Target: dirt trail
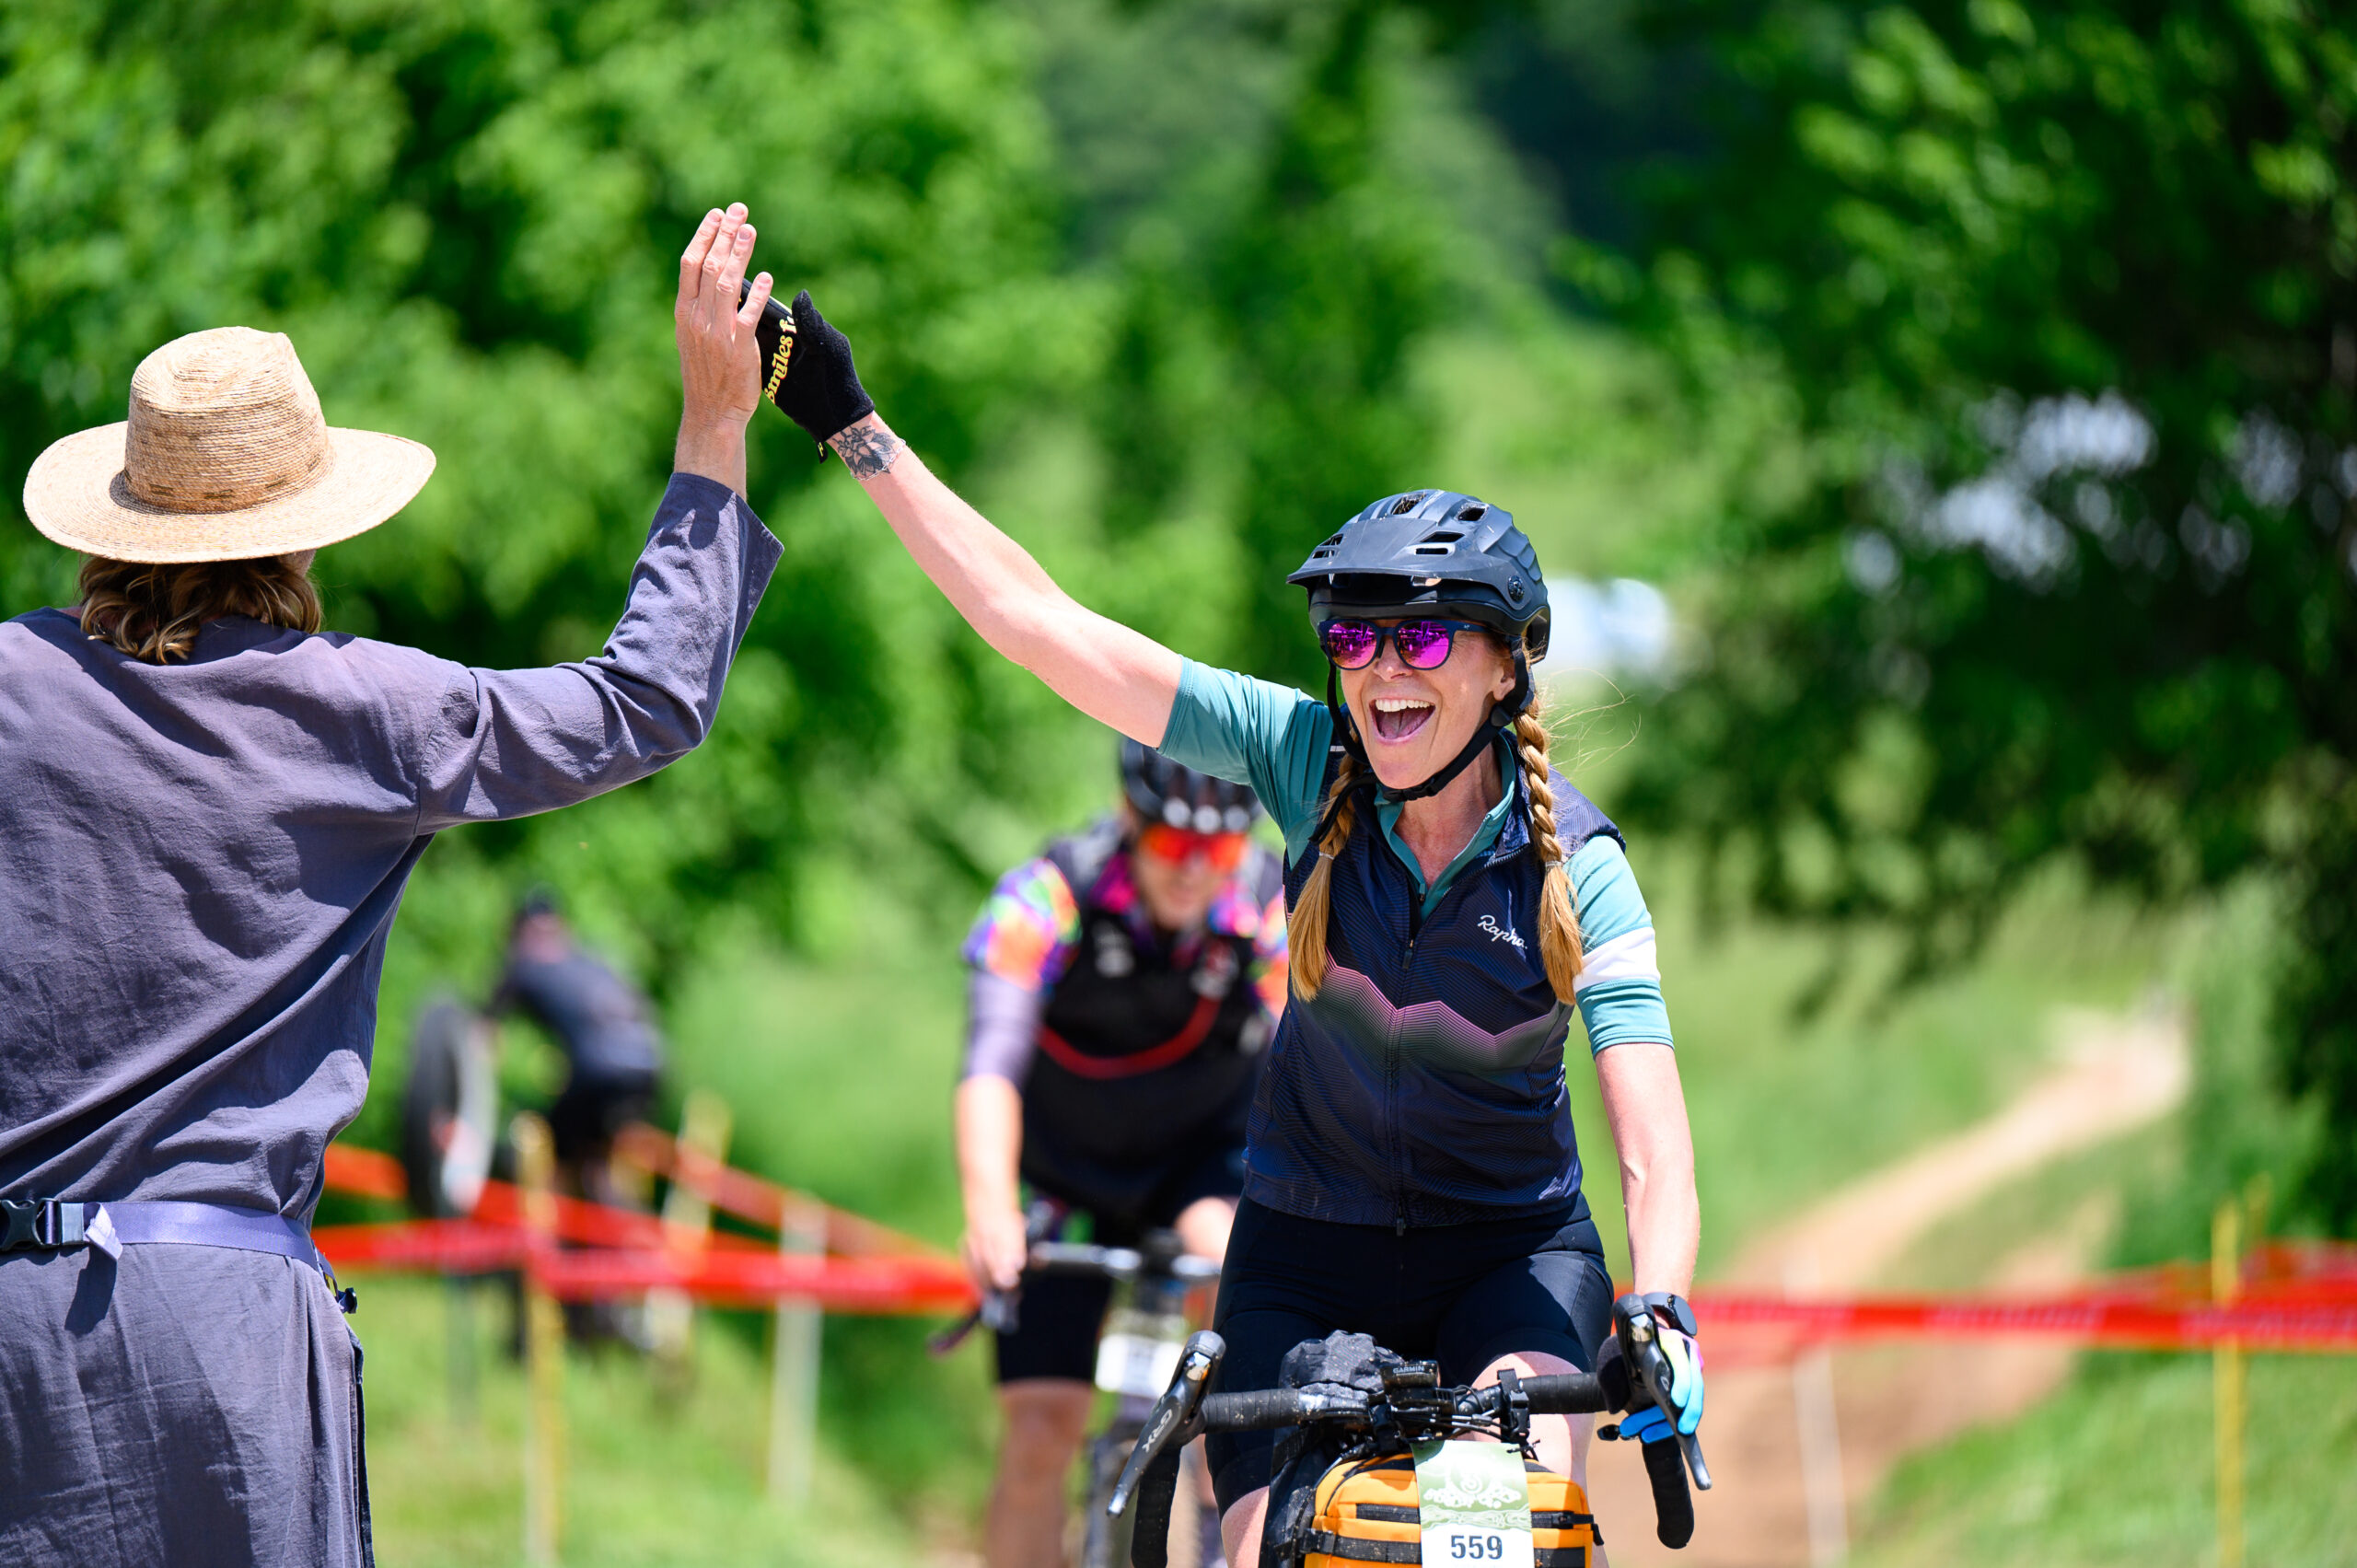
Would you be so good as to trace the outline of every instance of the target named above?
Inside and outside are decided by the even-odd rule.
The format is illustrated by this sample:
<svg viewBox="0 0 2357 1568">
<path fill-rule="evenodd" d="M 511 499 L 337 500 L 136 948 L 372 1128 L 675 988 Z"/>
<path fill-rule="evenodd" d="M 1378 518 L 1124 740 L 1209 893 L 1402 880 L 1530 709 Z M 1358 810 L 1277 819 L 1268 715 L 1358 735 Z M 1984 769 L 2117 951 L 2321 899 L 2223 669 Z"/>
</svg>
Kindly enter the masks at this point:
<svg viewBox="0 0 2357 1568">
<path fill-rule="evenodd" d="M 1923 1236 L 1998 1188 L 2047 1164 L 2151 1123 L 2181 1100 L 2190 1075 L 2181 1021 L 2165 1011 L 2125 1017 L 2077 1012 L 2061 1018 L 2060 1062 L 1996 1115 L 1854 1182 L 1749 1248 L 1712 1283 L 1811 1295 L 1846 1294 L 1870 1288 Z M 1811 1562 L 1792 1370 L 1780 1365 L 1713 1371 L 1704 1435 L 1717 1485 L 1698 1498 L 1696 1539 L 1686 1551 L 1671 1554 L 1654 1541 L 1643 1467 L 1631 1445 L 1596 1445 L 1589 1477 L 1616 1568 L 1677 1563 L 1685 1568 L 1780 1568 Z M 1888 1344 L 1834 1355 L 1832 1377 L 1846 1495 L 1852 1513 L 1905 1453 L 2025 1409 L 2057 1386 L 2071 1364 L 2069 1348 L 2040 1342 Z M 2107 1207 L 2092 1201 L 1999 1262 L 1986 1288 L 2028 1291 L 2062 1287 L 2084 1274 L 2109 1225 Z"/>
</svg>

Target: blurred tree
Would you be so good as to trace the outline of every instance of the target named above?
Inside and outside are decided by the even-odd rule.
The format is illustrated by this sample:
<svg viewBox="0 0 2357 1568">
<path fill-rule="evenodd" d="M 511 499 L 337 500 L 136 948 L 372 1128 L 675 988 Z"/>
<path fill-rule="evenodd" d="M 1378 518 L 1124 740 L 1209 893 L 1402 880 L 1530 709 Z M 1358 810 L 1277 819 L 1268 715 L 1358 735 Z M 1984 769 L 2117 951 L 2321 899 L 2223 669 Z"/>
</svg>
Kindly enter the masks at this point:
<svg viewBox="0 0 2357 1568">
<path fill-rule="evenodd" d="M 1151 524 L 1213 508 L 1233 547 L 1219 567 L 1237 587 L 1220 596 L 1236 609 L 1225 645 L 1209 651 L 1271 678 L 1313 684 L 1324 675 L 1296 591 L 1283 582 L 1318 538 L 1378 495 L 1423 481 L 1435 447 L 1410 378 L 1411 347 L 1435 325 L 1470 313 L 1464 277 L 1501 264 L 1479 238 L 1466 236 L 1430 171 L 1410 154 L 1409 99 L 1439 84 L 1417 71 L 1432 7 L 1355 0 L 1305 5 L 1235 0 L 1230 4 L 1148 7 L 1122 29 L 1149 53 L 1125 62 L 1099 46 L 1086 75 L 1068 69 L 1052 81 L 1050 99 L 1074 124 L 1074 174 L 1096 186 L 1089 206 L 1110 218 L 1083 231 L 1117 279 L 1110 353 L 1092 423 L 1105 459 L 1105 517 L 1118 537 L 1135 540 Z"/>
<path fill-rule="evenodd" d="M 1718 539 L 1706 660 L 1667 705 L 1647 749 L 1633 813 L 1704 834 L 1728 883 L 1773 911 L 1911 922 L 1922 964 L 1968 950 L 2031 868 L 2068 854 L 2103 878 L 2166 897 L 2266 868 L 2295 885 L 2300 960 L 2279 990 L 2285 1065 L 2295 1086 L 2320 1094 L 2333 1127 L 2314 1192 L 2337 1225 L 2357 1223 L 2357 36 L 2344 13 L 2292 0 L 2078 0 L 2031 7 L 2003 0 L 1871 6 L 1772 0 L 1666 0 L 1649 19 L 1666 47 L 1705 43 L 1717 64 L 1718 149 L 1654 192 L 1643 270 L 1596 249 L 1568 248 L 1565 269 L 1594 297 L 1671 343 L 1705 396 L 1773 387 L 1805 454 L 1797 475 L 1771 468 Z"/>
<path fill-rule="evenodd" d="M 18 474 L 56 435 L 117 417 L 138 357 L 172 334 L 232 320 L 291 332 L 335 423 L 398 430 L 436 448 L 438 477 L 398 521 L 322 556 L 331 625 L 492 666 L 585 656 L 608 627 L 668 458 L 676 390 L 667 309 L 677 248 L 708 203 L 741 196 L 761 228 L 760 259 L 788 288 L 807 283 L 858 343 L 863 374 L 898 427 L 956 481 L 978 487 L 1078 591 L 1197 655 L 1298 677 L 1316 674 L 1283 574 L 1332 522 L 1416 473 L 1428 447 L 1405 372 L 1411 345 L 1452 308 L 1441 283 L 1488 263 L 1477 244 L 1435 263 L 1446 212 L 1414 151 L 1440 113 L 1419 70 L 1424 14 L 1375 0 L 1149 6 L 1051 0 L 993 10 L 933 0 L 720 0 L 682 12 L 644 0 L 500 0 L 489 6 L 321 0 L 138 7 L 0 4 L 0 463 Z M 846 888 L 876 885 L 922 909 L 962 911 L 1013 823 L 1069 807 L 1079 758 L 1097 796 L 1097 734 L 975 640 L 782 420 L 757 423 L 752 500 L 788 546 L 709 745 L 649 784 L 554 818 L 462 833 L 428 861 L 405 928 L 449 973 L 470 974 L 501 884 L 552 880 L 662 989 L 717 917 L 747 910 L 784 940 L 817 940 Z M 0 528 L 0 608 L 71 602 L 73 562 L 17 521 Z M 1040 429 L 1080 435 L 1086 454 L 1035 459 Z"/>
<path fill-rule="evenodd" d="M 638 0 L 486 6 L 280 2 L 133 9 L 97 3 L 0 10 L 0 125 L 11 171 L 0 200 L 0 447 L 14 472 L 62 432 L 117 417 L 136 359 L 171 334 L 234 319 L 292 333 L 335 422 L 389 428 L 428 442 L 442 459 L 435 481 L 399 521 L 322 558 L 331 623 L 486 665 L 529 664 L 594 653 L 614 611 L 668 460 L 677 393 L 668 308 L 679 246 L 707 204 L 742 196 L 761 226 L 761 262 L 856 324 L 868 378 L 910 437 L 955 472 L 987 440 L 994 408 L 1023 401 L 1073 353 L 1051 294 L 1041 129 L 1009 27 L 931 0 L 702 6 L 686 15 Z M 793 932 L 802 864 L 820 850 L 946 837 L 926 829 L 947 799 L 928 724 L 952 728 L 959 694 L 935 673 L 959 632 L 929 596 L 895 595 L 893 552 L 880 547 L 782 420 L 758 425 L 754 501 L 790 547 L 710 748 L 647 785 L 559 818 L 462 834 L 468 849 L 568 883 L 606 910 L 628 910 L 661 977 L 717 894 L 745 899 Z M 10 606 L 70 601 L 71 561 L 17 524 L 0 533 L 0 587 Z"/>
</svg>

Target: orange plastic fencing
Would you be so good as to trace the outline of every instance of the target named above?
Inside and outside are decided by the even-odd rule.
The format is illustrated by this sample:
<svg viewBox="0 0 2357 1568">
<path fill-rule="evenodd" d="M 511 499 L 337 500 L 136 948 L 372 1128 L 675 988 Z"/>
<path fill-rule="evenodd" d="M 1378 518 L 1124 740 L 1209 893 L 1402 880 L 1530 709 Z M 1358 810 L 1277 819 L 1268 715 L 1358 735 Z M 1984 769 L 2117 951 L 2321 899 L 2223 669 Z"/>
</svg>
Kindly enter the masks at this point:
<svg viewBox="0 0 2357 1568">
<path fill-rule="evenodd" d="M 2212 1300 L 2210 1264 L 2180 1262 L 2107 1275 L 2070 1293 L 2034 1297 L 1888 1295 L 1813 1300 L 1730 1292 L 1698 1292 L 1693 1305 L 1711 1328 L 1713 1358 L 1743 1363 L 1785 1360 L 1804 1349 L 1831 1342 L 1896 1338 L 2048 1337 L 2120 1348 L 2189 1350 L 2233 1342 L 2252 1350 L 2343 1353 L 2357 1350 L 2357 1247 L 2340 1243 L 2281 1241 L 2261 1245 L 2246 1257 L 2235 1301 Z"/>
<path fill-rule="evenodd" d="M 633 1124 L 616 1140 L 618 1156 L 688 1186 L 735 1218 L 775 1232 L 791 1209 L 824 1214 L 826 1256 L 788 1253 L 750 1237 L 716 1231 L 700 1253 L 668 1250 L 658 1217 L 563 1197 L 557 1200 L 556 1247 L 537 1246 L 524 1230 L 517 1189 L 493 1180 L 469 1218 L 319 1227 L 313 1238 L 338 1269 L 475 1272 L 526 1270 L 552 1295 L 568 1299 L 632 1295 L 660 1286 L 724 1304 L 770 1307 L 781 1296 L 814 1301 L 830 1311 L 864 1314 L 953 1314 L 971 1307 L 975 1296 L 958 1261 L 939 1249 L 752 1174 L 694 1156 L 660 1130 Z M 1704 1290 L 1694 1297 L 1697 1313 L 1708 1326 L 1714 1363 L 1779 1361 L 1820 1343 L 1892 1338 L 2047 1337 L 2115 1347 L 2189 1350 L 2233 1342 L 2256 1351 L 2357 1351 L 2357 1245 L 2275 1241 L 2248 1254 L 2235 1301 L 2211 1301 L 2208 1263 L 2175 1263 L 2105 1276 L 2073 1293 L 2039 1297 L 1887 1295 L 1820 1300 Z M 406 1191 L 400 1162 L 377 1152 L 331 1144 L 325 1177 L 330 1189 L 378 1199 L 401 1199 Z"/>
<path fill-rule="evenodd" d="M 338 1270 L 471 1273 L 526 1270 L 550 1294 L 567 1299 L 632 1295 L 667 1286 L 714 1303 L 769 1307 L 784 1296 L 811 1301 L 832 1312 L 861 1314 L 949 1314 L 971 1307 L 974 1294 L 957 1260 L 938 1249 L 747 1172 L 696 1158 L 656 1129 L 633 1125 L 617 1142 L 619 1156 L 691 1188 L 726 1214 L 775 1230 L 791 1207 L 823 1214 L 828 1256 L 783 1253 L 759 1238 L 714 1231 L 702 1250 L 686 1255 L 667 1248 L 659 1217 L 561 1196 L 556 1201 L 556 1248 L 539 1243 L 525 1230 L 518 1191 L 508 1182 L 488 1181 L 474 1213 L 468 1217 L 318 1227 L 312 1238 Z M 402 1200 L 407 1187 L 399 1161 L 376 1151 L 331 1144 L 324 1178 L 330 1190 L 377 1199 Z"/>
</svg>

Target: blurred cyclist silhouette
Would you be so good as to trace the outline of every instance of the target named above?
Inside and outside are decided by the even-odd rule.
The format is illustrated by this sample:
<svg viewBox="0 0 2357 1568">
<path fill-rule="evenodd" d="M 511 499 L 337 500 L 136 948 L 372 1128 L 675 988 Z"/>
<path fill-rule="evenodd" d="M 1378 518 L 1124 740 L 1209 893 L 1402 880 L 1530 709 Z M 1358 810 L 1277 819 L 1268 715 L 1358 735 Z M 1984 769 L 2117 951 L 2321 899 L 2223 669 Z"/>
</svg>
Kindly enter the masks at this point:
<svg viewBox="0 0 2357 1568">
<path fill-rule="evenodd" d="M 660 1088 L 665 1051 L 648 1004 L 638 989 L 582 947 L 564 918 L 553 891 L 537 887 L 521 900 L 512 926 L 505 968 L 486 1009 L 493 1017 L 518 1012 L 543 1028 L 565 1056 L 570 1074 L 549 1114 L 562 1183 L 585 1199 L 643 1207 L 643 1195 L 617 1179 L 611 1158 L 615 1135 L 626 1123 L 645 1118 Z"/>
</svg>

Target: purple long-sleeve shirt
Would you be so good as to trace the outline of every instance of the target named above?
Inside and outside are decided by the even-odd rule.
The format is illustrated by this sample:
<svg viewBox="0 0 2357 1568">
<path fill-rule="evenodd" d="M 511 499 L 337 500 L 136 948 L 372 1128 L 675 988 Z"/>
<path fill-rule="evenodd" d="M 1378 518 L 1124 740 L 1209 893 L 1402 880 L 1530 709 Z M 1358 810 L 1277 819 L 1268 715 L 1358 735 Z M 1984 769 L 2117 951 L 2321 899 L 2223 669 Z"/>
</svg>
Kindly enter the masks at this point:
<svg viewBox="0 0 2357 1568">
<path fill-rule="evenodd" d="M 598 657 L 544 669 L 493 672 L 348 634 L 300 634 L 234 616 L 206 624 L 187 664 L 147 665 L 83 634 L 71 613 L 45 609 L 0 624 L 0 1196 L 195 1199 L 308 1217 L 319 1196 L 324 1145 L 357 1114 L 366 1092 L 384 947 L 404 884 L 435 830 L 459 823 L 526 816 L 577 802 L 647 775 L 692 749 L 711 728 L 730 663 L 781 551 L 745 501 L 712 480 L 674 474 L 632 577 L 625 611 Z"/>
</svg>

